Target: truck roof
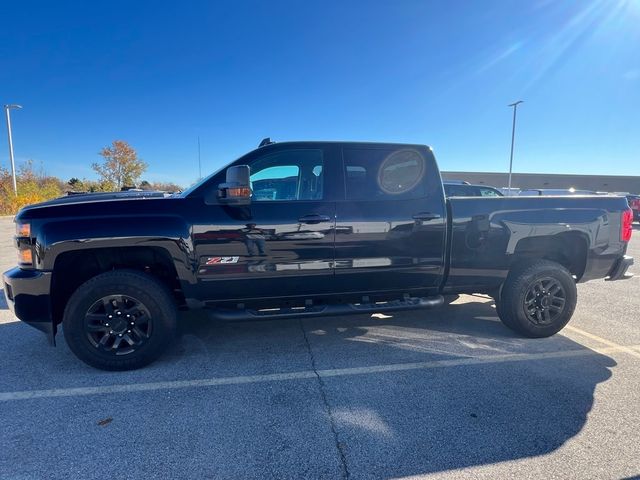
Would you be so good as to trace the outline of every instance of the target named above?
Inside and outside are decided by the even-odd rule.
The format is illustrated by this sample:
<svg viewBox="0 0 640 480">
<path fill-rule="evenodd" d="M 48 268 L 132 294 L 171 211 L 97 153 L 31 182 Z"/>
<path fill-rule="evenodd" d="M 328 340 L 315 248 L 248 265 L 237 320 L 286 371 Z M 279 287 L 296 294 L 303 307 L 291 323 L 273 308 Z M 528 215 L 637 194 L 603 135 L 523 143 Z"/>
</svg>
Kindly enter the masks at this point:
<svg viewBox="0 0 640 480">
<path fill-rule="evenodd" d="M 395 142 L 381 142 L 359 141 L 353 141 L 351 140 L 347 141 L 333 140 L 329 141 L 325 140 L 303 140 L 293 141 L 275 142 L 269 140 L 269 144 L 263 141 L 258 148 L 267 148 L 274 145 L 288 145 L 286 146 L 295 145 L 306 146 L 313 145 L 330 144 L 334 145 L 337 144 L 357 146 L 357 145 L 376 146 L 385 147 L 383 146 L 404 147 L 421 147 L 433 150 L 428 144 L 418 144 Z"/>
</svg>

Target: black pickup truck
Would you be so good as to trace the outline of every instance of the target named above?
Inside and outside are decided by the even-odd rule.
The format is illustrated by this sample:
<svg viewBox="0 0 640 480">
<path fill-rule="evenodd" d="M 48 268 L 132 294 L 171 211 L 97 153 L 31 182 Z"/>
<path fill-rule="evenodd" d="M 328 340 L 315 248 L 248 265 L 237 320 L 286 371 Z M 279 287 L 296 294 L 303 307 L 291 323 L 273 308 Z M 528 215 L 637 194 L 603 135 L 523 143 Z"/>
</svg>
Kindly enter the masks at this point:
<svg viewBox="0 0 640 480">
<path fill-rule="evenodd" d="M 121 370 L 141 367 L 155 360 L 176 336 L 177 309 L 209 308 L 212 317 L 226 321 L 365 313 L 436 307 L 444 302 L 443 296 L 461 293 L 482 293 L 494 296 L 499 317 L 508 327 L 527 337 L 547 337 L 561 330 L 572 317 L 577 298 L 576 283 L 598 278 L 623 279 L 633 259 L 625 255 L 631 232 L 632 214 L 624 197 L 445 198 L 441 177 L 431 149 L 422 145 L 332 142 L 267 142 L 182 193 L 169 196 L 156 193 L 89 194 L 66 197 L 23 208 L 15 218 L 19 266 L 4 273 L 5 295 L 16 317 L 47 333 L 52 343 L 60 323 L 69 347 L 83 361 L 100 369 Z"/>
</svg>

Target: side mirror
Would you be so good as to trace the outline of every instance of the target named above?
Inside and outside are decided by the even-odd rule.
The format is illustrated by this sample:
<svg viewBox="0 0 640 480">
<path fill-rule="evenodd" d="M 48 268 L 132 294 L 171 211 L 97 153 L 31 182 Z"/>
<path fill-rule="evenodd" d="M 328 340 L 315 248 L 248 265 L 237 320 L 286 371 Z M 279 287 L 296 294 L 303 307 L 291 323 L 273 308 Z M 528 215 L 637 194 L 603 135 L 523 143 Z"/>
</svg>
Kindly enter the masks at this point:
<svg viewBox="0 0 640 480">
<path fill-rule="evenodd" d="M 217 195 L 219 202 L 224 204 L 235 205 L 250 205 L 252 192 L 250 185 L 250 167 L 247 165 L 230 166 L 226 171 L 226 182 L 219 185 Z"/>
</svg>

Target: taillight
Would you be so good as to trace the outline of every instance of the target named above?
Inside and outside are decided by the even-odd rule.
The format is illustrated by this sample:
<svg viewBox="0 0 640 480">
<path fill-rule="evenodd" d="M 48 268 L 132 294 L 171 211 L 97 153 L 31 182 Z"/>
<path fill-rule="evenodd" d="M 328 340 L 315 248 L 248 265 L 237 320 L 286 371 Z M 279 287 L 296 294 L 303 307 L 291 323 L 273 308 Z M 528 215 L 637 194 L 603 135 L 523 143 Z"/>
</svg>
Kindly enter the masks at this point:
<svg viewBox="0 0 640 480">
<path fill-rule="evenodd" d="M 631 238 L 632 234 L 633 211 L 631 209 L 627 209 L 622 212 L 620 237 L 622 242 L 629 242 Z"/>
</svg>

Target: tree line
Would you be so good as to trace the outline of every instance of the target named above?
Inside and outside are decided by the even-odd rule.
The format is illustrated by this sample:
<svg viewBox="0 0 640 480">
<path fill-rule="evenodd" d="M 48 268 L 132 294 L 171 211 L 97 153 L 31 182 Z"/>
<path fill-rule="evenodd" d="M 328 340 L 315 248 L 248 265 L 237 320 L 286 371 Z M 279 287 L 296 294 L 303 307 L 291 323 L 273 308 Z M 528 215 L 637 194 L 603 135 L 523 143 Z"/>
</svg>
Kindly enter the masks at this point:
<svg viewBox="0 0 640 480">
<path fill-rule="evenodd" d="M 66 182 L 54 176 L 47 175 L 42 168 L 36 170 L 31 159 L 19 166 L 16 173 L 18 196 L 14 192 L 10 172 L 5 168 L 0 168 L 0 215 L 7 215 L 14 214 L 23 206 L 44 201 L 62 196 L 69 193 L 120 191 L 135 188 L 146 190 L 158 190 L 168 192 L 176 192 L 182 190 L 181 186 L 171 182 L 152 182 L 141 179 L 149 165 L 139 157 L 135 149 L 124 140 L 115 140 L 112 144 L 101 149 L 99 154 L 102 158 L 101 162 L 93 163 L 92 167 L 98 175 L 98 180 L 81 179 L 76 177 L 71 178 Z"/>
</svg>

